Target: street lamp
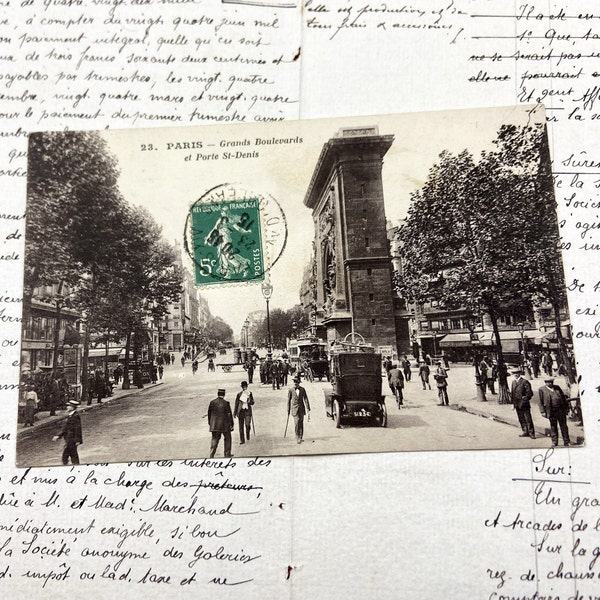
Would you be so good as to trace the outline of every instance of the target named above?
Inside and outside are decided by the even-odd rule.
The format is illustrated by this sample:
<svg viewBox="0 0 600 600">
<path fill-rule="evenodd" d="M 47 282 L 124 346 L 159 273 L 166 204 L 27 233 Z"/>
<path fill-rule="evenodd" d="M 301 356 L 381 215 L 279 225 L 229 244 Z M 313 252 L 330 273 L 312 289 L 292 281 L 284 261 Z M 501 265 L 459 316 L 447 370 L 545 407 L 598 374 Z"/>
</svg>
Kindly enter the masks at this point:
<svg viewBox="0 0 600 600">
<path fill-rule="evenodd" d="M 248 332 L 250 323 L 247 317 L 244 323 L 245 339 L 245 347 L 248 347 Z"/>
<path fill-rule="evenodd" d="M 268 332 L 267 349 L 268 353 L 271 353 L 271 337 L 270 322 L 269 301 L 272 295 L 273 291 L 273 285 L 269 282 L 264 282 L 261 287 L 263 296 L 266 300 L 267 318 L 267 334 Z"/>
<path fill-rule="evenodd" d="M 293 320 L 292 323 L 292 337 L 294 340 L 297 336 L 297 324 L 295 320 Z"/>
</svg>

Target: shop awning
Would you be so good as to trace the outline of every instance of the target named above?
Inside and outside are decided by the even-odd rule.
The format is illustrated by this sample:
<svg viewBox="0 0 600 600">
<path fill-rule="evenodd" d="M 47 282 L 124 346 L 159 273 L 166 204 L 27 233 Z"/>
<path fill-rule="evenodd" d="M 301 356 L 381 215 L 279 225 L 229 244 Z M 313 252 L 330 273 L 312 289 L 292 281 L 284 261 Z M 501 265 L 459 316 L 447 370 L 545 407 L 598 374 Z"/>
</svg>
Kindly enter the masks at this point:
<svg viewBox="0 0 600 600">
<path fill-rule="evenodd" d="M 495 341 L 494 333 L 490 330 L 478 331 L 474 332 L 477 337 L 476 341 L 471 339 L 471 334 L 467 332 L 461 333 L 450 333 L 446 335 L 440 343 L 440 347 L 457 347 L 484 346 L 489 346 L 494 345 Z M 499 331 L 501 341 L 516 340 L 521 340 L 521 333 L 517 330 Z M 525 330 L 524 336 L 530 343 L 539 332 L 535 329 Z"/>
<path fill-rule="evenodd" d="M 94 348 L 89 350 L 89 357 L 104 357 L 106 354 L 106 348 L 100 347 L 98 348 Z M 108 352 L 108 356 L 120 355 L 123 349 L 125 348 L 119 347 L 109 347 Z"/>
<path fill-rule="evenodd" d="M 472 345 L 472 342 L 469 333 L 450 333 L 445 336 L 440 342 L 440 347 L 468 347 Z"/>
</svg>

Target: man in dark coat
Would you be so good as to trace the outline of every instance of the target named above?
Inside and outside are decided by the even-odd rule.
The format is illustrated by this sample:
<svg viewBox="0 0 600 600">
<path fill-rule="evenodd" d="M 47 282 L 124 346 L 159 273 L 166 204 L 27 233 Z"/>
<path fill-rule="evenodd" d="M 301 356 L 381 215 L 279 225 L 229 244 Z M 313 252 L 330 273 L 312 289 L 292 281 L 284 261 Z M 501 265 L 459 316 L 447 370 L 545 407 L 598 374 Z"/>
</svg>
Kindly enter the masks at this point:
<svg viewBox="0 0 600 600">
<path fill-rule="evenodd" d="M 306 414 L 310 422 L 310 406 L 307 394 L 304 388 L 300 384 L 300 378 L 297 376 L 293 378 L 294 387 L 288 390 L 287 414 L 294 417 L 296 439 L 298 444 L 302 443 L 303 439 L 303 429 L 304 415 Z"/>
<path fill-rule="evenodd" d="M 230 403 L 225 400 L 225 389 L 218 389 L 217 398 L 213 399 L 209 404 L 207 418 L 208 416 L 209 429 L 212 435 L 210 457 L 213 458 L 222 434 L 224 438 L 224 457 L 232 457 L 231 450 L 232 442 L 231 433 L 234 428 L 234 423 Z"/>
<path fill-rule="evenodd" d="M 241 385 L 242 390 L 237 394 L 234 407 L 234 419 L 238 417 L 239 428 L 240 444 L 244 444 L 246 438 L 249 442 L 252 420 L 252 407 L 254 404 L 253 393 L 248 391 L 248 383 L 242 380 Z"/>
<path fill-rule="evenodd" d="M 56 410 L 61 404 L 61 391 L 59 382 L 56 376 L 53 375 L 52 378 L 50 388 L 50 395 L 49 400 L 50 416 L 55 416 Z"/>
<path fill-rule="evenodd" d="M 248 376 L 248 381 L 251 385 L 253 382 L 253 377 L 255 368 L 255 364 L 253 359 L 249 359 L 246 364 L 246 369 Z"/>
<path fill-rule="evenodd" d="M 570 440 L 567 422 L 567 418 L 570 408 L 569 403 L 560 387 L 554 384 L 554 379 L 547 376 L 544 380 L 546 385 L 539 389 L 539 397 L 540 409 L 543 417 L 549 418 L 552 443 L 553 447 L 558 445 L 558 425 L 560 425 L 561 433 L 565 447 L 570 445 Z"/>
<path fill-rule="evenodd" d="M 431 385 L 429 381 L 430 371 L 430 367 L 422 360 L 419 367 L 419 376 L 422 382 L 423 390 L 425 390 L 427 386 L 431 391 Z"/>
<path fill-rule="evenodd" d="M 65 444 L 62 455 L 62 461 L 63 465 L 68 464 L 69 457 L 72 464 L 79 464 L 79 459 L 77 446 L 82 443 L 82 436 L 81 419 L 76 410 L 80 403 L 76 400 L 69 400 L 68 405 L 69 414 L 60 433 L 52 438 L 55 442 L 60 438 L 64 438 Z"/>
<path fill-rule="evenodd" d="M 404 375 L 405 381 L 410 381 L 411 379 L 411 364 L 407 356 L 408 355 L 405 355 L 401 362 Z"/>
<path fill-rule="evenodd" d="M 511 372 L 514 377 L 511 386 L 511 400 L 517 414 L 522 430 L 520 437 L 530 437 L 535 440 L 535 435 L 534 426 L 530 410 L 531 409 L 530 400 L 533 395 L 531 385 L 528 380 L 522 377 L 522 373 L 521 369 L 513 369 Z"/>
<path fill-rule="evenodd" d="M 280 365 L 278 360 L 274 360 L 271 364 L 270 369 L 270 373 L 272 380 L 272 389 L 280 390 L 280 384 L 281 372 Z"/>
</svg>

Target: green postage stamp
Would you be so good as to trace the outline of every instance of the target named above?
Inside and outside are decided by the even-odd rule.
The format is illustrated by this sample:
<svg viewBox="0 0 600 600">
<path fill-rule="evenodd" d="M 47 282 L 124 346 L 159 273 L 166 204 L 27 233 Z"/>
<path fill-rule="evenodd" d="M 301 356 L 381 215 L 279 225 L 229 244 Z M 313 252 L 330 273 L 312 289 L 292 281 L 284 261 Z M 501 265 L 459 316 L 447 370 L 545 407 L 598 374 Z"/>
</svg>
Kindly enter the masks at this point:
<svg viewBox="0 0 600 600">
<path fill-rule="evenodd" d="M 261 233 L 259 198 L 243 198 L 216 202 L 196 203 L 191 209 L 191 221 L 195 270 L 195 280 L 197 285 L 208 285 L 229 282 L 260 281 L 264 280 L 265 262 Z"/>
</svg>

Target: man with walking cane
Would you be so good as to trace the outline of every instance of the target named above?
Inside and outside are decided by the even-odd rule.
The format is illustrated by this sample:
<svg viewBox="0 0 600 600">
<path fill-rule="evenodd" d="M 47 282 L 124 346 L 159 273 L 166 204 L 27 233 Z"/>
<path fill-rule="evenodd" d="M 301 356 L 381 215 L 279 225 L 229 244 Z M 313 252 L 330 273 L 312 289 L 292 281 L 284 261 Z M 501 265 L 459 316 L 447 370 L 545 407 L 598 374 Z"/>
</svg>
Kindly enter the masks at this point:
<svg viewBox="0 0 600 600">
<path fill-rule="evenodd" d="M 303 440 L 303 431 L 304 415 L 307 414 L 308 421 L 310 421 L 310 404 L 305 389 L 300 384 L 300 378 L 296 375 L 293 379 L 294 387 L 288 390 L 288 401 L 287 405 L 288 419 L 290 414 L 294 417 L 296 441 L 299 445 Z M 287 432 L 287 422 L 286 424 L 286 434 Z"/>
<path fill-rule="evenodd" d="M 251 425 L 253 425 L 252 410 L 254 403 L 252 392 L 248 392 L 248 383 L 242 380 L 241 385 L 242 390 L 237 394 L 234 409 L 234 419 L 238 417 L 239 427 L 240 444 L 245 444 L 245 439 L 250 440 L 250 433 Z"/>
</svg>

